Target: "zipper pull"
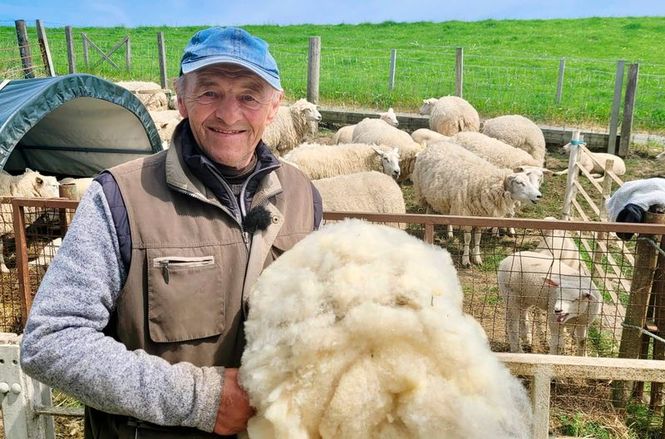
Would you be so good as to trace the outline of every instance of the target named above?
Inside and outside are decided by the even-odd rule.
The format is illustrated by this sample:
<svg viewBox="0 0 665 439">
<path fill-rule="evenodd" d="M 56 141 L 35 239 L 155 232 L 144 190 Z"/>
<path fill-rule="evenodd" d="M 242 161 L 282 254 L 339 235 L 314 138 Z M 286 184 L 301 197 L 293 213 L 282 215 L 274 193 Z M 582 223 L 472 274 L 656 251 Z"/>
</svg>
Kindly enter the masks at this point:
<svg viewBox="0 0 665 439">
<path fill-rule="evenodd" d="M 165 283 L 168 284 L 169 282 L 169 261 L 163 261 L 162 264 L 162 273 Z"/>
</svg>

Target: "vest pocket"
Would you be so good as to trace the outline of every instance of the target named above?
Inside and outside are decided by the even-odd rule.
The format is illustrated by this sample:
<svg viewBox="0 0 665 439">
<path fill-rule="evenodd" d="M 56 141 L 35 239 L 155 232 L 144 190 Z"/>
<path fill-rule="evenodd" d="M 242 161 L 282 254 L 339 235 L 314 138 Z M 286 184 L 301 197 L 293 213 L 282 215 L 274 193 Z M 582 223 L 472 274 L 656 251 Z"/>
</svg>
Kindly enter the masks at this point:
<svg viewBox="0 0 665 439">
<path fill-rule="evenodd" d="M 171 248 L 169 249 L 147 249 L 148 265 L 148 325 L 151 340 L 155 342 L 178 342 L 204 338 L 222 334 L 224 330 L 225 302 L 222 286 L 222 272 L 219 254 L 215 255 L 215 250 L 210 248 Z"/>
</svg>

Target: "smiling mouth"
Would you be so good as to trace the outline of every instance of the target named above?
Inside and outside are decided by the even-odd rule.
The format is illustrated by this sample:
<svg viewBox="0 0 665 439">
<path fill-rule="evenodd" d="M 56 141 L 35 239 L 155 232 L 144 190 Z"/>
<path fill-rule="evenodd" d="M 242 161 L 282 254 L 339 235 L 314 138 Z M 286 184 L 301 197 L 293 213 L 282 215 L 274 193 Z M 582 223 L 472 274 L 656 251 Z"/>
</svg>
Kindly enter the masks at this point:
<svg viewBox="0 0 665 439">
<path fill-rule="evenodd" d="M 218 129 L 210 127 L 209 129 L 217 133 L 224 134 L 228 135 L 239 134 L 244 132 L 244 130 L 226 130 Z"/>
</svg>

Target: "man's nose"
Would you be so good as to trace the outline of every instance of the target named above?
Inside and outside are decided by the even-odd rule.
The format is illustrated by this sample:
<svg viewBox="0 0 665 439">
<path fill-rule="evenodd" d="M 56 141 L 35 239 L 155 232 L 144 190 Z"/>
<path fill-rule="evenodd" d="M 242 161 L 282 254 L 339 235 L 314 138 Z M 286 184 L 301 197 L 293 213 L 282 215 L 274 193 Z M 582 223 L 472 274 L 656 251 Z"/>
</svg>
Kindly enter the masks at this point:
<svg viewBox="0 0 665 439">
<path fill-rule="evenodd" d="M 236 122 L 241 118 L 242 112 L 237 99 L 235 99 L 235 96 L 226 96 L 218 101 L 215 111 L 215 114 L 218 119 L 222 120 L 225 124 L 230 125 L 234 124 Z"/>
</svg>

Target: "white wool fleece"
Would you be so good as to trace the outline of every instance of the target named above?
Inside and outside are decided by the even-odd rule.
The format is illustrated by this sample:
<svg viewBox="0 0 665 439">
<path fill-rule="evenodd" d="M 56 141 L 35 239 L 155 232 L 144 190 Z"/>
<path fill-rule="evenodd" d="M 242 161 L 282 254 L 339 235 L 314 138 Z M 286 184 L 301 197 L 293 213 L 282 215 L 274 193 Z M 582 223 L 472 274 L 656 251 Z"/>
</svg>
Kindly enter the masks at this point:
<svg viewBox="0 0 665 439">
<path fill-rule="evenodd" d="M 247 346 L 242 359 L 241 381 L 258 413 L 249 421 L 248 436 L 255 439 L 342 438 L 529 438 L 531 416 L 528 399 L 522 386 L 497 359 L 490 350 L 480 324 L 462 312 L 462 291 L 449 254 L 443 249 L 427 244 L 395 228 L 370 224 L 359 220 L 346 220 L 325 227 L 302 240 L 265 270 L 250 294 L 250 311 L 246 325 Z"/>
</svg>

